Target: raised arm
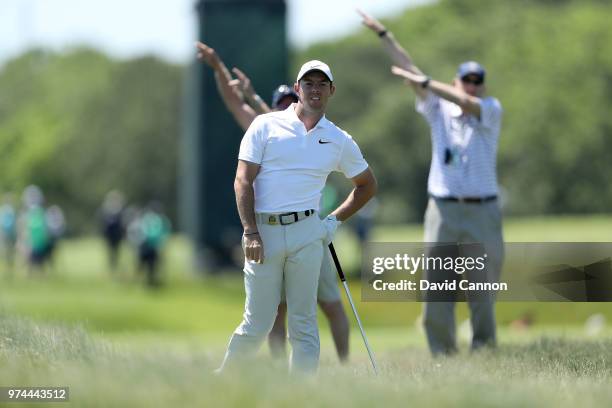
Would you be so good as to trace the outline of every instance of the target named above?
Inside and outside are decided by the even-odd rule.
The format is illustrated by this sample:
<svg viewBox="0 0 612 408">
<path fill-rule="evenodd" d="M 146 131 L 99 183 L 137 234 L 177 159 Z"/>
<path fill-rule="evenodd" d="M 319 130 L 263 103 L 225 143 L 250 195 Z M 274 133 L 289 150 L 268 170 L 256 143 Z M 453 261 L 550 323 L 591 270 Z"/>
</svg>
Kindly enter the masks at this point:
<svg viewBox="0 0 612 408">
<path fill-rule="evenodd" d="M 205 63 L 213 69 L 215 73 L 215 78 L 218 90 L 228 111 L 233 115 L 235 119 L 245 132 L 250 124 L 257 115 L 253 108 L 243 101 L 242 95 L 230 83 L 233 79 L 229 71 L 214 49 L 199 41 L 195 43 L 198 51 L 197 56 L 199 60 Z"/>
<path fill-rule="evenodd" d="M 391 32 L 387 30 L 381 22 L 357 8 L 357 12 L 362 18 L 362 24 L 364 25 L 379 36 L 387 53 L 390 55 L 394 63 L 404 69 L 418 74 L 422 74 L 419 68 L 413 63 L 412 59 L 408 53 L 397 41 Z"/>
<path fill-rule="evenodd" d="M 252 85 L 250 78 L 239 69 L 235 67 L 231 71 L 236 75 L 237 79 L 231 80 L 230 85 L 237 86 L 244 96 L 246 100 L 249 104 L 258 114 L 262 114 L 271 112 L 271 109 L 255 91 Z"/>
<path fill-rule="evenodd" d="M 408 83 L 412 85 L 414 89 L 421 93 L 425 93 L 429 90 L 439 96 L 460 106 L 464 111 L 472 114 L 480 118 L 481 110 L 481 99 L 475 96 L 470 95 L 458 88 L 442 82 L 434 80 L 422 74 L 416 74 L 393 65 L 392 70 L 393 74 L 405 79 Z"/>
</svg>

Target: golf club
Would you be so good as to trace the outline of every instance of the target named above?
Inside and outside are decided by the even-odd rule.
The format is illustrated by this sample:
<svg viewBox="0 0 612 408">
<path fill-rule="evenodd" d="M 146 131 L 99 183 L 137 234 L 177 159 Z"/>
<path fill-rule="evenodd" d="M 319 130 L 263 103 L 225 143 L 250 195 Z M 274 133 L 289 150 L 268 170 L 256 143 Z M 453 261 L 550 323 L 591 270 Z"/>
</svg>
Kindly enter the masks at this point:
<svg viewBox="0 0 612 408">
<path fill-rule="evenodd" d="M 343 285 L 354 315 L 358 324 L 366 348 L 374 371 L 376 375 L 378 375 L 378 371 L 374 356 L 370 348 L 369 343 L 356 309 L 351 296 L 349 288 L 347 283 L 334 247 L 333 243 L 329 243 L 329 248 L 340 279 Z"/>
</svg>

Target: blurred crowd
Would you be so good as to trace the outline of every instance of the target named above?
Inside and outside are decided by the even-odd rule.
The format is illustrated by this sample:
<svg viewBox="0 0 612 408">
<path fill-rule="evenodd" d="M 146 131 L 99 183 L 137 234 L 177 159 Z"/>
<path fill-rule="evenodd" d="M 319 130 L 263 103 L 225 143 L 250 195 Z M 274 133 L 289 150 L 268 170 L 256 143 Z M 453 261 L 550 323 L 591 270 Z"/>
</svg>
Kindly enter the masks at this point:
<svg viewBox="0 0 612 408">
<path fill-rule="evenodd" d="M 106 243 L 110 271 L 116 271 L 118 267 L 119 253 L 122 242 L 126 239 L 137 254 L 138 263 L 137 267 L 138 271 L 144 271 L 146 283 L 150 287 L 157 287 L 161 285 L 159 266 L 162 249 L 171 231 L 171 225 L 169 219 L 164 215 L 162 203 L 153 201 L 143 208 L 139 208 L 132 206 L 127 206 L 123 195 L 118 191 L 114 190 L 109 192 L 106 196 L 99 212 L 99 217 L 102 235 Z"/>
<path fill-rule="evenodd" d="M 20 201 L 15 193 L 6 193 L 0 202 L 0 251 L 6 268 L 11 274 L 18 264 L 25 265 L 28 274 L 45 274 L 53 268 L 55 255 L 61 239 L 65 237 L 67 230 L 66 216 L 60 206 L 47 203 L 43 191 L 35 185 L 30 185 L 22 192 Z M 137 260 L 137 270 L 144 273 L 144 280 L 148 287 L 158 287 L 162 284 L 159 269 L 162 249 L 171 231 L 170 220 L 163 214 L 163 207 L 161 203 L 153 201 L 143 207 L 128 206 L 122 192 L 112 190 L 105 197 L 97 215 L 101 235 L 107 247 L 108 264 L 110 271 L 116 271 L 119 267 L 119 258 L 120 250 L 125 241 L 133 251 Z"/>
<path fill-rule="evenodd" d="M 28 274 L 44 275 L 53 269 L 58 246 L 70 231 L 64 211 L 59 205 L 47 203 L 45 195 L 39 186 L 29 185 L 21 194 L 7 193 L 0 198 L 0 254 L 5 268 L 10 273 L 24 266 Z M 121 267 L 120 258 L 122 248 L 127 247 L 133 254 L 136 261 L 135 267 L 148 287 L 158 287 L 162 285 L 161 262 L 163 249 L 171 232 L 171 224 L 163 209 L 163 205 L 157 201 L 151 201 L 145 206 L 130 205 L 119 190 L 112 190 L 105 195 L 95 217 L 100 236 L 105 243 L 108 271 L 116 275 Z M 359 212 L 349 224 L 358 238 L 360 245 L 364 245 L 368 241 L 377 205 L 375 200 Z M 327 185 L 322 196 L 321 207 L 324 211 L 337 205 L 338 193 L 332 185 Z"/>
<path fill-rule="evenodd" d="M 2 254 L 10 271 L 14 267 L 17 257 L 24 259 L 30 272 L 41 271 L 53 264 L 54 255 L 60 239 L 64 236 L 66 229 L 66 221 L 62 209 L 56 205 L 46 206 L 44 194 L 41 189 L 31 184 L 23 191 L 20 207 L 14 194 L 6 194 L 0 207 L 0 241 L 2 245 Z"/>
</svg>

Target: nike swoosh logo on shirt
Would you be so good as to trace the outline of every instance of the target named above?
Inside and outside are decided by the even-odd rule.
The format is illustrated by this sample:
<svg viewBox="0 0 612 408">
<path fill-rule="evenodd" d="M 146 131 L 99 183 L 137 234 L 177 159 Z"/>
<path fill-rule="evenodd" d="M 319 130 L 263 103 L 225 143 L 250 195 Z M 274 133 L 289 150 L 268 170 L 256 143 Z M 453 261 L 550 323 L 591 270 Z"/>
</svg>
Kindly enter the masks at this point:
<svg viewBox="0 0 612 408">
<path fill-rule="evenodd" d="M 323 139 L 319 139 L 318 143 L 321 144 L 327 144 L 332 142 L 330 141 L 324 141 Z"/>
</svg>

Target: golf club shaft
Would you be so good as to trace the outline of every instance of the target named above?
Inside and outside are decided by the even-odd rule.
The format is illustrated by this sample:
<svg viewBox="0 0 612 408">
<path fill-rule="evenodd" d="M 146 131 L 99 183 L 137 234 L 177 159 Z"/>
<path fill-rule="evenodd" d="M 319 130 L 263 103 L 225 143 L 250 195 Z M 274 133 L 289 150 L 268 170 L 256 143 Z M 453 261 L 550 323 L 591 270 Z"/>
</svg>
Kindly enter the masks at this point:
<svg viewBox="0 0 612 408">
<path fill-rule="evenodd" d="M 354 315 L 358 324 L 364 343 L 366 348 L 374 371 L 377 376 L 378 374 L 378 370 L 373 353 L 371 349 L 360 319 L 353 301 L 345 276 L 343 272 L 338 258 L 334 248 L 333 243 L 329 243 L 329 249 L 330 251 L 339 276 L 342 282 L 348 299 Z"/>
<path fill-rule="evenodd" d="M 348 299 L 356 319 L 366 348 L 374 371 L 377 376 L 378 374 L 378 370 L 373 353 L 369 345 L 369 343 L 361 322 L 350 293 L 347 282 L 343 281 L 343 285 Z"/>
</svg>

